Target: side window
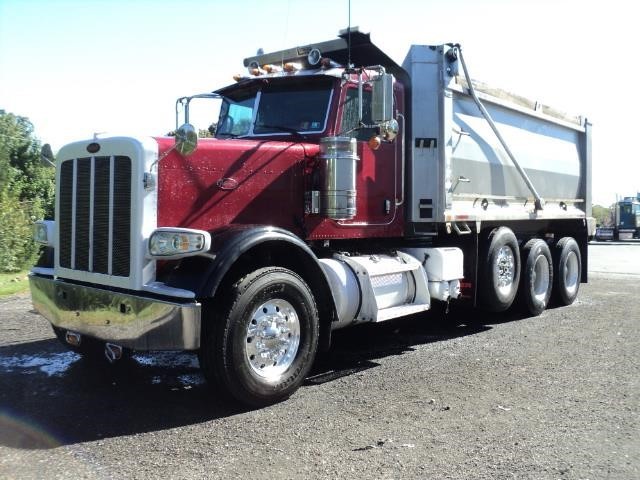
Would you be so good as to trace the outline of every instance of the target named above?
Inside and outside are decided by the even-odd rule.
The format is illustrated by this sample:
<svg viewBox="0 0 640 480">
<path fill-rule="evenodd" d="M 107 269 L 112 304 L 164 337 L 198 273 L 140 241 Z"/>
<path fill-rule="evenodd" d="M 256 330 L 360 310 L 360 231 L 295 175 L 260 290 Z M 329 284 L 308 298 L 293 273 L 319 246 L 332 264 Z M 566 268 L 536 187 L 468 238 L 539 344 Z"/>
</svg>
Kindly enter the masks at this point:
<svg viewBox="0 0 640 480">
<path fill-rule="evenodd" d="M 357 88 L 349 88 L 346 93 L 342 109 L 342 118 L 340 131 L 344 135 L 356 138 L 357 140 L 368 141 L 370 137 L 377 133 L 375 128 L 361 128 L 357 129 L 359 112 L 358 105 L 358 92 Z M 371 124 L 371 91 L 364 90 L 363 93 L 363 122 L 366 124 Z"/>
<path fill-rule="evenodd" d="M 253 110 L 255 102 L 255 93 L 250 97 L 240 100 L 235 101 L 230 99 L 225 99 L 221 107 L 219 119 L 217 127 L 216 135 L 224 135 L 239 136 L 248 134 L 250 129 L 253 116 Z"/>
</svg>

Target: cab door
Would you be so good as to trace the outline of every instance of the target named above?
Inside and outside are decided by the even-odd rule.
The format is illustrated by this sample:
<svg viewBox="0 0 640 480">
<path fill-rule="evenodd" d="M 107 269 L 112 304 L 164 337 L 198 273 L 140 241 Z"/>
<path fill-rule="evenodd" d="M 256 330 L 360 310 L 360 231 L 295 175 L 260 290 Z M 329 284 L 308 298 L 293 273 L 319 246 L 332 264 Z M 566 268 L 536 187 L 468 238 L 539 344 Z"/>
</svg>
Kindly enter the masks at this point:
<svg viewBox="0 0 640 480">
<path fill-rule="evenodd" d="M 353 220 L 354 224 L 365 222 L 374 225 L 382 226 L 393 223 L 397 214 L 396 203 L 401 196 L 400 161 L 397 141 L 392 142 L 382 141 L 375 149 L 375 142 L 369 142 L 372 138 L 378 136 L 379 132 L 377 128 L 358 127 L 359 110 L 358 105 L 358 90 L 355 86 L 344 89 L 341 101 L 341 117 L 339 130 L 341 135 L 357 138 L 359 160 L 357 168 L 356 180 L 357 196 L 357 215 Z M 363 91 L 363 123 L 371 126 L 371 90 L 365 87 Z"/>
</svg>

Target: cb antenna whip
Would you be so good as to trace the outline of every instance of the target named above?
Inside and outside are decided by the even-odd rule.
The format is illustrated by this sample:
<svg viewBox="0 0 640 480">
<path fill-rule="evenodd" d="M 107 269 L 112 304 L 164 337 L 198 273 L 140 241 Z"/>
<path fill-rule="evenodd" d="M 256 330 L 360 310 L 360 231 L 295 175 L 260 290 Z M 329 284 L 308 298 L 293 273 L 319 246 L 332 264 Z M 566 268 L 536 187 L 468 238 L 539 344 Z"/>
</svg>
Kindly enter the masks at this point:
<svg viewBox="0 0 640 480">
<path fill-rule="evenodd" d="M 348 27 L 347 31 L 348 39 L 348 61 L 347 66 L 348 68 L 352 68 L 351 61 L 351 0 L 348 0 Z"/>
</svg>

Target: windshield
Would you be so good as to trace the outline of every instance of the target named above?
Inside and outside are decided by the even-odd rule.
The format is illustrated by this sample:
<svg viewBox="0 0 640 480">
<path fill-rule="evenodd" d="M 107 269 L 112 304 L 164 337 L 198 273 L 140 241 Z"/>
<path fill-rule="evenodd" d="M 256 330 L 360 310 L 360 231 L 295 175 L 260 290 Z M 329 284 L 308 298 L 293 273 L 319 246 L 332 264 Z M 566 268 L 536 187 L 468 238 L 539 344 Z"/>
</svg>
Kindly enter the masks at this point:
<svg viewBox="0 0 640 480">
<path fill-rule="evenodd" d="M 283 79 L 268 79 L 261 82 L 256 82 L 237 90 L 225 91 L 216 134 L 218 138 L 245 136 L 278 134 L 283 135 L 317 133 L 324 131 L 327 121 L 329 102 L 331 98 L 333 79 L 323 78 Z"/>
</svg>

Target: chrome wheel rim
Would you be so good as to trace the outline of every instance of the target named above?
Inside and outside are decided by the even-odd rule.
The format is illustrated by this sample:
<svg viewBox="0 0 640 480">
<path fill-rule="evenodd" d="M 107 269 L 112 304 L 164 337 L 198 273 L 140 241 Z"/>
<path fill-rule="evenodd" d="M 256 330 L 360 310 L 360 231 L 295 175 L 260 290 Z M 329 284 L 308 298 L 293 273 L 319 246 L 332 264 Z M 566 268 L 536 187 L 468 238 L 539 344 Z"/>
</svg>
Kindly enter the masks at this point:
<svg viewBox="0 0 640 480">
<path fill-rule="evenodd" d="M 574 251 L 570 251 L 567 256 L 566 260 L 565 277 L 565 286 L 566 290 L 569 295 L 573 295 L 578 287 L 579 267 L 579 263 L 577 255 Z"/>
<path fill-rule="evenodd" d="M 550 283 L 549 266 L 547 259 L 544 255 L 539 255 L 536 259 L 534 264 L 532 281 L 533 287 L 533 294 L 536 299 L 541 302 L 545 302 Z"/>
<path fill-rule="evenodd" d="M 299 318 L 293 306 L 287 301 L 283 299 L 270 299 L 255 310 L 249 320 L 247 331 L 245 346 L 246 357 L 253 372 L 259 376 L 268 380 L 277 380 L 293 363 L 300 344 L 300 323 Z"/>
<path fill-rule="evenodd" d="M 497 281 L 497 287 L 499 292 L 503 295 L 507 295 L 511 291 L 515 274 L 515 260 L 513 252 L 511 248 L 507 246 L 503 246 L 498 250 L 495 265 L 495 273 Z"/>
</svg>

